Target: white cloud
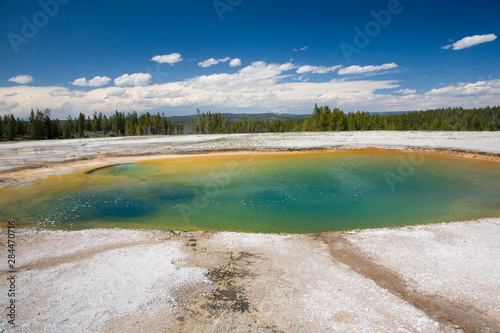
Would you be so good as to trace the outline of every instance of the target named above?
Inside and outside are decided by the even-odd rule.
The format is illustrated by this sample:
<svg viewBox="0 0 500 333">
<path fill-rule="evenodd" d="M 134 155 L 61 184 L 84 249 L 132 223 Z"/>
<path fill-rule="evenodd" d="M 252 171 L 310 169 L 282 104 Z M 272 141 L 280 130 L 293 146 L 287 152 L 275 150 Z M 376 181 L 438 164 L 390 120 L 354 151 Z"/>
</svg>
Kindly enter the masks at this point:
<svg viewBox="0 0 500 333">
<path fill-rule="evenodd" d="M 95 76 L 94 78 L 88 81 L 85 77 L 79 78 L 72 82 L 72 85 L 78 86 L 82 86 L 99 87 L 108 84 L 111 79 L 111 78 L 104 76 Z"/>
<path fill-rule="evenodd" d="M 14 82 L 20 84 L 26 84 L 34 82 L 34 80 L 33 76 L 24 74 L 23 75 L 19 75 L 14 77 L 12 77 L 7 81 L 12 82 Z"/>
<path fill-rule="evenodd" d="M 216 65 L 220 62 L 226 62 L 230 60 L 232 58 L 228 57 L 224 57 L 226 58 L 218 59 L 210 58 L 198 63 L 199 66 L 204 68 Z"/>
<path fill-rule="evenodd" d="M 309 48 L 306 46 L 305 46 L 301 48 L 300 49 L 296 48 L 293 49 L 294 52 L 296 52 L 300 50 L 301 51 L 305 51 Z"/>
<path fill-rule="evenodd" d="M 174 91 L 167 89 L 159 87 L 159 89 L 157 90 L 149 90 L 143 94 L 142 93 L 141 98 L 146 99 L 165 99 L 167 98 L 172 99 L 189 96 L 189 94 L 187 93 L 183 93 L 182 91 L 178 90 Z"/>
<path fill-rule="evenodd" d="M 476 35 L 468 37 L 466 37 L 452 44 L 451 44 L 441 47 L 443 49 L 448 49 L 459 50 L 471 47 L 476 45 L 493 41 L 497 39 L 497 36 L 494 34 L 488 34 L 484 35 Z"/>
<path fill-rule="evenodd" d="M 111 78 L 104 76 L 95 76 L 94 78 L 88 81 L 88 85 L 92 87 L 97 87 L 108 84 L 111 80 Z"/>
<path fill-rule="evenodd" d="M 126 94 L 126 89 L 124 88 L 112 88 L 108 90 L 107 89 L 106 95 L 110 97 L 118 97 L 122 96 Z"/>
<path fill-rule="evenodd" d="M 213 65 L 215 65 L 219 63 L 219 61 L 213 58 L 212 58 L 205 60 L 197 64 L 199 65 L 199 66 L 204 68 L 209 67 Z"/>
<path fill-rule="evenodd" d="M 172 65 L 172 64 L 181 62 L 183 60 L 180 53 L 172 53 L 172 54 L 166 55 L 158 55 L 151 58 L 152 61 L 155 61 L 159 63 L 168 63 Z"/>
<path fill-rule="evenodd" d="M 400 93 L 405 95 L 409 95 L 417 93 L 415 89 L 400 89 L 394 92 L 396 93 Z"/>
<path fill-rule="evenodd" d="M 478 81 L 474 83 L 459 83 L 456 85 L 452 85 L 440 88 L 433 89 L 426 93 L 427 96 L 454 96 L 461 97 L 474 96 L 476 97 L 490 95 L 496 95 L 500 97 L 500 80 L 492 80 L 488 81 Z"/>
<path fill-rule="evenodd" d="M 306 66 L 301 66 L 297 71 L 297 73 L 301 74 L 302 73 L 311 72 L 315 74 L 321 74 L 335 71 L 336 70 L 341 67 L 340 65 L 328 67 L 322 66 L 314 66 L 304 65 Z"/>
<path fill-rule="evenodd" d="M 281 74 L 294 68 L 294 65 L 290 63 L 280 64 L 267 64 L 262 61 L 257 61 L 248 66 L 241 69 L 236 73 L 232 74 L 215 74 L 207 76 L 200 76 L 186 81 L 194 87 L 210 90 L 216 90 L 227 89 L 231 90 L 248 89 L 254 91 L 266 86 L 271 86 L 283 78 Z"/>
<path fill-rule="evenodd" d="M 143 86 L 151 84 L 152 78 L 151 74 L 147 73 L 135 73 L 135 74 L 128 75 L 130 74 L 125 74 L 120 77 L 119 77 L 114 80 L 115 85 L 120 87 L 127 86 Z"/>
<path fill-rule="evenodd" d="M 82 91 L 74 90 L 70 90 L 66 88 L 56 88 L 49 92 L 49 96 L 56 97 L 64 96 L 67 97 L 78 98 L 85 97 L 86 93 Z"/>
<path fill-rule="evenodd" d="M 230 67 L 236 67 L 241 66 L 241 60 L 238 58 L 233 58 L 230 62 L 230 64 L 229 62 Z"/>
<path fill-rule="evenodd" d="M 283 72 L 288 71 L 294 68 L 294 66 L 292 63 L 278 64 L 267 64 L 262 61 L 256 61 L 249 66 L 242 68 L 238 73 L 239 76 L 255 80 L 274 78 L 277 82 L 282 77 L 279 77 Z"/>
<path fill-rule="evenodd" d="M 86 78 L 84 77 L 80 78 L 79 78 L 73 81 L 71 84 L 77 86 L 88 86 L 88 83 Z"/>
<path fill-rule="evenodd" d="M 371 65 L 367 66 L 358 66 L 356 65 L 340 69 L 338 72 L 339 75 L 345 75 L 360 74 L 373 72 L 377 72 L 382 70 L 386 70 L 393 69 L 398 67 L 398 65 L 394 63 L 388 63 L 383 65 L 375 66 Z"/>
</svg>

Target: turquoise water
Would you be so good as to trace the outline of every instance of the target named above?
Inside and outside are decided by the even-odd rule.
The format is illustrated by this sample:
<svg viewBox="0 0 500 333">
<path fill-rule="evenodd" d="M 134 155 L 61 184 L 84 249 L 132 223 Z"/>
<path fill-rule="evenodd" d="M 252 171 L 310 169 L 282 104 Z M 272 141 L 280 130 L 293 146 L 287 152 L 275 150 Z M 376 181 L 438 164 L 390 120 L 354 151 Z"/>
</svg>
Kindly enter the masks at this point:
<svg viewBox="0 0 500 333">
<path fill-rule="evenodd" d="M 376 151 L 330 152 L 212 155 L 148 161 L 137 163 L 117 165 L 85 173 L 52 177 L 22 186 L 0 188 L 0 202 L 2 206 L 2 220 L 15 219 L 25 226 L 44 229 L 75 229 L 105 227 L 158 228 L 181 230 L 228 230 L 235 231 L 307 233 L 405 225 L 462 220 L 500 215 L 500 162 L 470 159 L 431 154 Z"/>
</svg>

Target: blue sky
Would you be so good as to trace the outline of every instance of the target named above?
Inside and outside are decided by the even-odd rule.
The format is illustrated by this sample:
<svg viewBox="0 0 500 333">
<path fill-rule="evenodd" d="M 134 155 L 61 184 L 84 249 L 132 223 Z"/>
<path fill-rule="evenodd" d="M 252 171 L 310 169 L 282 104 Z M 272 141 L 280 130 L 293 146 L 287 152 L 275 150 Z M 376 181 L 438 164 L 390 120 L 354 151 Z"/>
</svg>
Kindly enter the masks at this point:
<svg viewBox="0 0 500 333">
<path fill-rule="evenodd" d="M 203 111 L 246 113 L 267 112 L 310 113 L 315 103 L 337 107 L 347 111 L 363 110 L 372 112 L 425 109 L 452 106 L 475 107 L 500 104 L 500 50 L 498 14 L 500 2 L 488 0 L 464 1 L 391 0 L 387 1 L 308 1 L 214 0 L 156 1 L 0 0 L 1 37 L 0 45 L 0 115 L 12 113 L 21 117 L 27 116 L 31 109 L 52 109 L 52 114 L 60 118 L 81 113 L 92 114 L 94 110 L 110 113 L 115 111 L 163 112 L 167 115 L 194 114 L 198 108 Z"/>
</svg>

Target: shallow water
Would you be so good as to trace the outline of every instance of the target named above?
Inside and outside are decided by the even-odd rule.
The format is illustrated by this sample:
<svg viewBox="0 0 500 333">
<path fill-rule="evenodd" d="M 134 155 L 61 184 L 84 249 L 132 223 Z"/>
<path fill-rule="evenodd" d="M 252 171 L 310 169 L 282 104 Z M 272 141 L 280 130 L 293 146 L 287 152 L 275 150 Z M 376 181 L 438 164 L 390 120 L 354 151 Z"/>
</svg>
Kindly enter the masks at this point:
<svg viewBox="0 0 500 333">
<path fill-rule="evenodd" d="M 364 150 L 355 151 L 205 155 L 151 160 L 130 164 L 124 164 L 68 175 L 56 175 L 27 184 L 0 188 L 1 220 L 16 220 L 20 226 L 42 229 L 74 229 L 108 227 L 141 228 L 159 228 L 179 230 L 227 230 L 234 231 L 306 233 L 407 225 L 500 216 L 500 162 L 426 153 Z"/>
</svg>

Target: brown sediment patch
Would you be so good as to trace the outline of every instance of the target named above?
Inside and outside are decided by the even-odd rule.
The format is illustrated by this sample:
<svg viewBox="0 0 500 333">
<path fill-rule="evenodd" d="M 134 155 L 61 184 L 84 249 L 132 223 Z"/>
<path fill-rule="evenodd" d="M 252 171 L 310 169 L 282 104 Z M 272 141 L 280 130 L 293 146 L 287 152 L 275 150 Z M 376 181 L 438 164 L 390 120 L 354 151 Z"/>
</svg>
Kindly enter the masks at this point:
<svg viewBox="0 0 500 333">
<path fill-rule="evenodd" d="M 163 303 L 155 303 L 156 311 L 152 309 L 153 314 L 148 316 L 127 315 L 121 318 L 114 318 L 102 331 L 117 332 L 125 330 L 131 327 L 138 331 L 160 331 L 193 332 L 215 331 L 219 332 L 255 330 L 269 331 L 258 326 L 258 315 L 247 296 L 245 282 L 254 277 L 251 266 L 256 263 L 251 259 L 257 255 L 244 251 L 234 254 L 229 251 L 224 251 L 210 243 L 211 238 L 217 231 L 206 231 L 204 232 L 174 232 L 176 239 L 184 243 L 186 253 L 190 253 L 190 263 L 194 263 L 198 267 L 206 269 L 206 277 L 210 280 L 210 284 L 199 286 L 195 288 L 185 287 L 178 290 L 172 295 L 176 305 L 172 308 Z"/>
<path fill-rule="evenodd" d="M 153 241 L 144 241 L 142 242 L 128 242 L 108 245 L 94 248 L 87 250 L 81 250 L 77 252 L 56 257 L 51 257 L 43 258 L 31 263 L 17 267 L 17 272 L 20 272 L 32 270 L 42 270 L 54 267 L 68 263 L 72 263 L 88 259 L 105 252 L 140 245 L 156 243 Z M 8 270 L 0 271 L 0 275 L 4 275 L 8 273 Z"/>
<path fill-rule="evenodd" d="M 186 245 L 193 251 L 200 252 L 193 260 L 198 263 L 196 264 L 208 270 L 206 277 L 216 286 L 204 299 L 197 299 L 197 302 L 191 304 L 190 309 L 196 313 L 200 310 L 208 312 L 212 316 L 220 316 L 224 313 L 248 313 L 250 310 L 250 304 L 245 294 L 245 289 L 243 285 L 243 281 L 252 276 L 250 266 L 255 263 L 250 259 L 256 255 L 245 251 L 235 254 L 230 251 L 218 254 L 217 259 L 213 258 L 214 254 L 209 247 L 202 247 L 200 250 L 200 246 L 207 246 L 207 241 L 209 241 L 216 232 L 212 231 L 198 233 L 195 235 L 188 233 L 182 233 L 186 239 Z"/>
<path fill-rule="evenodd" d="M 450 156 L 455 156 L 463 158 L 478 159 L 482 159 L 492 161 L 500 162 L 500 154 L 494 153 L 481 152 L 477 152 L 466 150 L 455 149 L 439 148 L 431 148 L 409 147 L 398 149 L 389 149 L 393 151 L 414 152 L 418 152 L 428 154 L 434 154 Z"/>
<path fill-rule="evenodd" d="M 91 170 L 85 172 L 85 174 L 91 174 L 98 171 L 112 167 L 118 166 L 124 164 L 110 164 L 108 165 L 107 165 L 91 169 Z"/>
<path fill-rule="evenodd" d="M 108 166 L 112 163 L 99 159 L 84 159 L 76 161 L 56 162 L 49 163 L 42 166 L 34 166 L 30 165 L 22 168 L 1 173 L 0 175 L 4 181 L 0 182 L 0 186 L 3 186 L 19 182 L 27 182 L 55 175 L 72 174 Z"/>
<path fill-rule="evenodd" d="M 336 260 L 351 267 L 356 272 L 373 281 L 382 288 L 385 289 L 441 322 L 449 323 L 459 327 L 467 332 L 500 332 L 500 322 L 494 319 L 477 310 L 473 307 L 455 303 L 442 297 L 434 295 L 425 295 L 417 292 L 410 287 L 403 277 L 391 270 L 377 263 L 368 256 L 360 251 L 341 235 L 342 233 L 335 232 L 333 233 L 324 233 L 313 236 L 329 245 L 331 256 Z"/>
<path fill-rule="evenodd" d="M 135 246 L 156 244 L 156 243 L 170 240 L 179 236 L 181 233 L 176 231 L 159 229 L 151 229 L 149 230 L 138 230 L 145 235 L 144 239 L 131 241 L 129 240 L 121 240 L 110 244 L 80 248 L 71 252 L 60 255 L 47 255 L 37 260 L 31 261 L 23 265 L 18 265 L 16 269 L 18 273 L 33 270 L 42 270 L 51 268 L 68 263 L 73 263 L 85 260 L 106 252 Z M 126 231 L 128 229 L 100 229 L 103 231 L 112 234 L 114 230 Z M 0 248 L 6 248 L 6 242 L 0 239 Z M 73 239 L 68 239 L 69 243 L 75 246 L 77 242 Z M 7 270 L 0 270 L 0 275 L 7 274 Z M 32 242 L 31 246 L 35 247 L 40 245 Z M 34 231 L 24 231 L 28 234 L 32 234 Z M 66 235 L 70 232 L 64 232 Z M 79 233 L 78 231 L 73 233 Z"/>
</svg>

